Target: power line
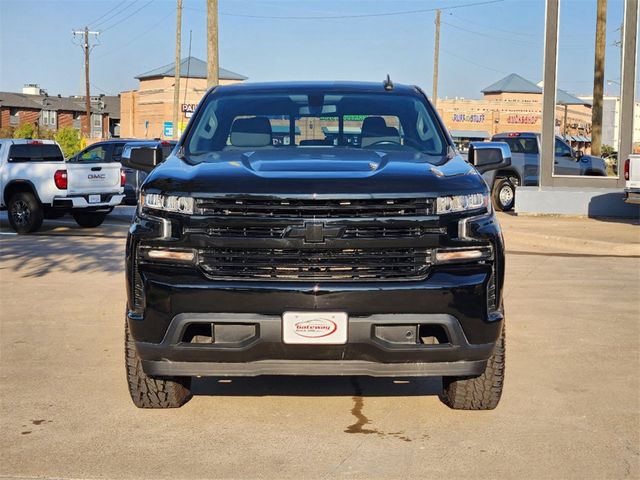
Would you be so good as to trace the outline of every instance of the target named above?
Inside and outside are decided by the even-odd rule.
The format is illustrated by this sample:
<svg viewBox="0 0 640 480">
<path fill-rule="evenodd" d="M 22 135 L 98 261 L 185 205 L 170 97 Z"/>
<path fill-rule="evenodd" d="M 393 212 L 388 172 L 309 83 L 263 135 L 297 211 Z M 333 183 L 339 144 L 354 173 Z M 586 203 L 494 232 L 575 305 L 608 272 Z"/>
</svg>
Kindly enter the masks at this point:
<svg viewBox="0 0 640 480">
<path fill-rule="evenodd" d="M 94 83 L 92 81 L 90 85 L 94 88 L 100 91 L 105 94 L 112 96 L 115 96 L 116 94 L 107 91 L 101 88 L 97 85 Z"/>
<path fill-rule="evenodd" d="M 442 23 L 447 25 L 455 29 L 459 30 L 476 35 L 504 42 L 509 42 L 516 43 L 521 45 L 538 47 L 540 44 L 536 42 L 531 42 L 518 38 L 511 38 L 502 36 L 498 36 L 485 33 L 463 27 L 450 23 L 442 21 Z M 591 47 L 587 45 L 559 45 L 559 48 L 563 50 L 572 49 L 585 50 Z"/>
<path fill-rule="evenodd" d="M 120 20 L 114 24 L 113 24 L 102 30 L 102 34 L 103 33 L 111 29 L 128 20 L 143 9 L 149 5 L 154 2 L 154 0 L 150 0 L 150 1 L 146 3 L 141 7 Z"/>
<path fill-rule="evenodd" d="M 125 12 L 136 4 L 138 0 L 134 0 L 131 2 L 127 3 L 127 5 L 123 8 L 118 11 L 116 11 L 93 26 L 95 27 L 109 22 L 112 20 Z"/>
<path fill-rule="evenodd" d="M 92 25 L 100 20 L 112 12 L 117 9 L 122 5 L 127 2 L 127 0 L 123 0 L 113 8 L 108 10 L 108 11 L 96 19 L 88 23 L 90 25 Z"/>
<path fill-rule="evenodd" d="M 490 38 L 503 41 L 516 42 L 524 45 L 537 46 L 539 44 L 520 40 L 522 39 L 516 39 L 504 37 L 496 36 L 484 33 L 485 32 L 480 32 L 462 27 L 446 22 L 441 22 L 453 28 L 483 37 Z"/>
<path fill-rule="evenodd" d="M 240 14 L 220 12 L 220 15 L 233 17 L 262 19 L 281 19 L 304 20 L 323 20 L 338 19 L 361 18 L 380 17 L 406 15 L 433 12 L 437 10 L 449 10 L 500 3 L 506 0 L 489 0 L 487 1 L 481 1 L 459 5 L 410 10 L 390 12 L 365 14 L 339 15 L 307 16 L 274 16 L 262 15 Z M 185 8 L 202 12 L 203 10 L 190 7 Z"/>
<path fill-rule="evenodd" d="M 475 21 L 468 20 L 457 15 L 457 14 L 452 13 L 447 14 L 455 19 L 455 20 L 474 25 L 479 27 L 483 27 L 498 32 L 521 36 L 532 37 L 537 38 L 538 35 L 531 33 L 526 33 L 503 29 L 498 28 L 493 25 L 482 24 Z"/>
<path fill-rule="evenodd" d="M 175 16 L 173 11 L 152 24 L 149 28 L 132 38 L 127 42 L 116 47 L 104 54 L 95 58 L 100 59 L 113 54 L 122 49 L 130 45 L 137 40 L 153 31 L 157 30 L 157 26 L 169 18 Z"/>
<path fill-rule="evenodd" d="M 456 54 L 449 51 L 441 48 L 441 51 L 447 54 L 447 56 L 451 56 L 459 59 L 465 62 L 481 68 L 482 68 L 502 74 L 506 74 L 508 72 L 489 67 L 483 64 L 475 62 L 474 61 Z"/>
</svg>

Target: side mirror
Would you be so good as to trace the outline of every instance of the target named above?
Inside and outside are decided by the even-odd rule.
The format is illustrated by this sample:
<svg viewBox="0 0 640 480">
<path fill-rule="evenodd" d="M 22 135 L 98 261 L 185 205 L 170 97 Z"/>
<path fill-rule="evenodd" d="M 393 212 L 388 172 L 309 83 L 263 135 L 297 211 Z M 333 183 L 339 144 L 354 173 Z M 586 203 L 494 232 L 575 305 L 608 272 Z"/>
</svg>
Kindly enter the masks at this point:
<svg viewBox="0 0 640 480">
<path fill-rule="evenodd" d="M 504 142 L 471 142 L 469 145 L 468 160 L 481 174 L 493 170 L 509 167 L 511 164 L 511 153 L 509 145 Z"/>
<path fill-rule="evenodd" d="M 576 161 L 578 161 L 584 156 L 584 152 L 580 150 L 576 150 L 578 151 L 575 151 L 575 155 Z"/>
<path fill-rule="evenodd" d="M 151 147 L 135 146 L 126 146 L 122 152 L 121 163 L 123 166 L 131 169 L 143 171 L 148 173 L 152 171 L 158 164 L 162 162 L 162 153 L 161 149 Z"/>
</svg>

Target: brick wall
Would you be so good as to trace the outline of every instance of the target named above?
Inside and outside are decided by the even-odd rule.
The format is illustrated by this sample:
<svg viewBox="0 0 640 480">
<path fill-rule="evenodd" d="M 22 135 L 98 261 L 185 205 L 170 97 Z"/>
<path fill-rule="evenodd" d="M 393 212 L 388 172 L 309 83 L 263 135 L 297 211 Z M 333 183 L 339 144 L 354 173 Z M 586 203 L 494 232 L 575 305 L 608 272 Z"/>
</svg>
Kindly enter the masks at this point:
<svg viewBox="0 0 640 480">
<path fill-rule="evenodd" d="M 58 111 L 57 120 L 57 125 L 59 129 L 62 128 L 73 127 L 73 113 L 71 112 Z"/>
<path fill-rule="evenodd" d="M 7 107 L 3 107 L 1 108 L 0 109 L 0 128 L 5 128 L 10 126 L 10 109 Z"/>
<path fill-rule="evenodd" d="M 40 110 L 21 110 L 18 112 L 19 124 L 21 125 L 27 123 L 33 124 L 37 126 L 39 121 L 40 114 Z"/>
</svg>

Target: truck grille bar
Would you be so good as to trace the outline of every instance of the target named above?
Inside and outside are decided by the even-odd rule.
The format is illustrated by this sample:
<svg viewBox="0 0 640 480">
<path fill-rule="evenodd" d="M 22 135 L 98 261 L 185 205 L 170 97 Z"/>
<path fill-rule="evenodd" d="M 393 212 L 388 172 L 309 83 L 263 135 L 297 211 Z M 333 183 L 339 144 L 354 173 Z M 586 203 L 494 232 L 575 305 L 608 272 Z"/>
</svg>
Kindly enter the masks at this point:
<svg viewBox="0 0 640 480">
<path fill-rule="evenodd" d="M 364 280 L 378 281 L 383 280 L 412 280 L 424 277 L 431 262 L 431 250 L 410 248 L 398 249 L 353 248 L 345 249 L 265 249 L 222 248 L 199 250 L 199 267 L 206 276 L 213 279 L 272 280 L 314 280 L 337 281 Z"/>
<path fill-rule="evenodd" d="M 227 217 L 231 216 L 240 217 L 276 217 L 299 218 L 347 218 L 432 215 L 434 211 L 434 200 L 429 198 L 359 199 L 270 199 L 238 198 L 218 198 L 214 199 L 199 199 L 196 203 L 197 214 Z"/>
<path fill-rule="evenodd" d="M 446 234 L 446 229 L 442 227 L 412 226 L 387 226 L 379 224 L 371 224 L 349 227 L 345 227 L 344 232 L 340 238 L 347 239 L 354 239 L 358 238 L 369 239 L 392 238 L 415 238 L 427 234 Z M 261 225 L 241 226 L 212 226 L 201 231 L 209 236 L 219 238 L 282 238 L 286 236 L 287 231 L 289 226 L 296 226 L 300 227 L 304 223 L 298 222 L 280 226 Z M 196 230 L 191 230 L 191 232 L 199 232 Z"/>
</svg>

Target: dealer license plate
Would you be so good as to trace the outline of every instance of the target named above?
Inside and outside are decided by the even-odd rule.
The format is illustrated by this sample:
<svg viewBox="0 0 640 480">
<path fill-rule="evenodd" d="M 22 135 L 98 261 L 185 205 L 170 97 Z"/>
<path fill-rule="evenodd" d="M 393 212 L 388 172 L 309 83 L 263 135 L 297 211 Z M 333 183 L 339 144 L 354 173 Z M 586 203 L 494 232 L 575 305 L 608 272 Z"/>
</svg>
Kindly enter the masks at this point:
<svg viewBox="0 0 640 480">
<path fill-rule="evenodd" d="M 330 312 L 315 311 L 311 312 L 285 312 L 282 317 L 283 342 L 287 344 L 345 344 L 347 340 L 348 316 L 346 312 Z"/>
<path fill-rule="evenodd" d="M 100 203 L 101 199 L 101 196 L 98 194 L 94 194 L 96 195 L 89 195 L 88 199 L 89 203 Z"/>
</svg>

